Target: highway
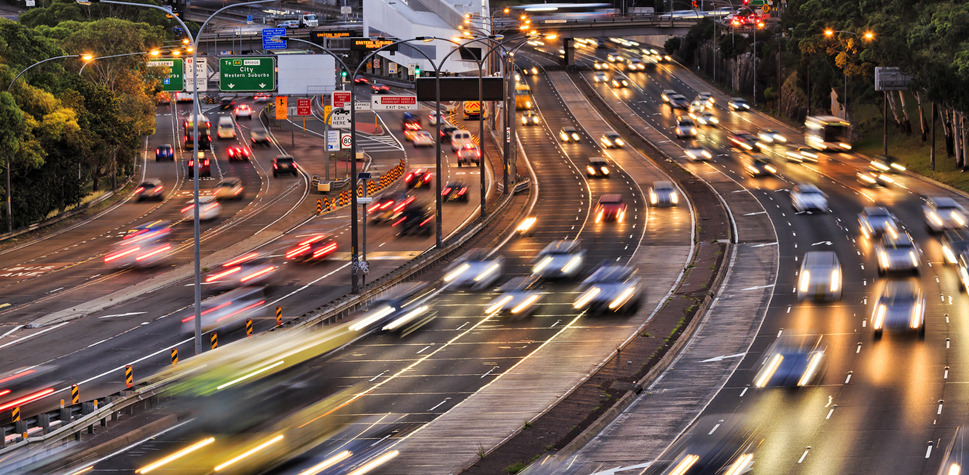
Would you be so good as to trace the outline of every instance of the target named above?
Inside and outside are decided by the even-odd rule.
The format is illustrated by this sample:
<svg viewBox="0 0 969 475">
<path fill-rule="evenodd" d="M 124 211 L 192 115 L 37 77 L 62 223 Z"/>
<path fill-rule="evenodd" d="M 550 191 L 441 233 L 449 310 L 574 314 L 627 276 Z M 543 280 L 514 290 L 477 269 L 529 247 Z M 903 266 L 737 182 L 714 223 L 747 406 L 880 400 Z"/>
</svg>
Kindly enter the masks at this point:
<svg viewBox="0 0 969 475">
<path fill-rule="evenodd" d="M 25 414 L 56 408 L 59 399 L 66 398 L 71 384 L 80 384 L 83 399 L 103 396 L 124 388 L 123 371 L 125 364 L 133 364 L 139 380 L 170 364 L 170 348 L 179 348 L 183 359 L 194 354 L 191 334 L 181 334 L 181 319 L 191 314 L 191 220 L 181 221 L 180 210 L 191 197 L 191 181 L 186 179 L 185 161 L 154 162 L 154 148 L 161 143 L 172 143 L 181 157 L 181 123 L 191 105 L 159 106 L 157 134 L 147 140 L 147 176 L 163 179 L 167 195 L 161 203 L 127 201 L 50 238 L 26 242 L 3 253 L 4 267 L 48 265 L 51 270 L 22 280 L 3 279 L 10 305 L 3 309 L 4 324 L 0 329 L 0 373 L 33 366 L 52 370 L 30 384 L 39 391 L 49 387 L 57 391 L 22 407 Z M 243 201 L 227 202 L 219 219 L 202 224 L 202 256 L 214 265 L 255 249 L 277 259 L 281 265 L 276 280 L 265 291 L 265 313 L 254 321 L 254 332 L 266 331 L 274 325 L 273 307 L 282 306 L 285 320 L 309 311 L 348 292 L 349 210 L 344 209 L 314 219 L 316 195 L 308 194 L 306 175 L 271 177 L 271 159 L 289 146 L 288 140 L 275 140 L 272 148 L 250 147 L 253 155 L 249 162 L 228 162 L 225 153 L 228 144 L 247 145 L 253 124 L 260 119 L 236 121 L 237 141 L 216 140 L 213 129 L 213 148 L 205 153 L 213 158 L 212 178 L 201 177 L 200 193 L 212 190 L 220 176 L 239 176 L 247 190 Z M 151 220 L 171 220 L 178 248 L 165 267 L 110 270 L 103 265 L 103 256 L 128 228 Z M 396 238 L 392 226 L 370 225 L 367 232 L 371 277 L 381 276 L 432 246 L 433 238 L 416 237 Z M 339 249 L 332 259 L 316 265 L 284 262 L 283 255 L 301 240 L 321 232 L 336 237 Z M 381 137 L 391 148 L 369 152 L 374 164 L 387 171 L 405 157 L 412 163 L 433 163 L 433 155 L 425 149 L 404 148 L 399 128 L 387 127 L 392 133 Z M 476 209 L 478 187 L 469 187 L 469 203 L 449 203 L 445 208 L 445 236 L 469 222 Z M 307 173 L 322 173 L 322 162 L 296 152 L 319 149 L 320 140 L 300 137 L 295 155 Z M 218 336 L 221 345 L 246 336 L 242 328 Z M 212 106 L 205 113 L 214 125 L 222 113 Z M 91 309 L 78 319 L 70 315 L 74 306 Z M 203 288 L 203 300 L 220 292 Z M 36 329 L 20 327 L 31 322 L 45 323 Z M 67 320 L 51 321 L 58 313 L 68 314 Z M 430 195 L 427 190 L 417 190 L 416 196 Z M 255 114 L 262 108 L 252 103 Z M 389 191 L 403 187 L 397 182 Z"/>
<path fill-rule="evenodd" d="M 862 188 L 855 173 L 868 167 L 866 159 L 850 153 L 822 154 L 818 163 L 786 162 L 784 146 L 770 144 L 765 152 L 774 158 L 777 175 L 763 178 L 748 177 L 728 139 L 729 131 L 775 129 L 794 142 L 804 142 L 799 132 L 756 113 L 732 112 L 726 108 L 728 96 L 714 92 L 719 127 L 700 127 L 698 141 L 715 153 L 711 162 L 691 162 L 682 154 L 678 161 L 699 174 L 712 166 L 754 191 L 777 232 L 780 257 L 778 277 L 763 325 L 739 365 L 715 398 L 682 415 L 678 427 L 685 430 L 695 416 L 739 418 L 759 442 L 752 473 L 936 473 L 945 447 L 966 416 L 965 366 L 957 362 L 966 349 L 959 335 L 966 334 L 962 310 L 967 305 L 953 266 L 945 266 L 938 237 L 927 232 L 921 207 L 926 196 L 950 196 L 965 206 L 969 199 L 908 175 L 893 175 L 895 184 L 886 188 Z M 625 105 L 670 142 L 687 145 L 673 136 L 677 113 L 660 100 L 662 90 L 673 89 L 691 100 L 699 93 L 713 90 L 675 63 L 651 65 L 645 72 L 607 72 L 608 76 L 626 77 L 632 84 L 626 89 L 593 82 L 591 58 L 605 59 L 608 49 L 576 51 L 586 79 L 607 102 Z M 644 463 L 660 461 L 645 473 L 660 473 L 687 443 L 714 439 L 699 430 L 662 455 L 635 448 L 644 442 L 628 431 L 628 425 L 642 408 L 633 405 L 621 418 L 627 425 L 611 424 L 595 443 L 580 450 L 565 473 L 590 473 L 622 466 L 642 472 Z M 764 351 L 781 335 L 802 335 L 819 333 L 826 348 L 822 372 L 810 386 L 793 390 L 752 388 Z M 879 277 L 872 243 L 861 235 L 857 216 L 865 206 L 887 206 L 918 243 L 923 263 L 920 276 L 893 275 Z M 871 318 L 877 295 L 888 280 L 915 280 L 926 296 L 924 341 L 912 335 L 888 333 L 880 340 L 873 339 Z M 843 274 L 843 300 L 824 303 L 796 299 L 797 274 L 805 251 L 830 250 L 838 254 Z M 830 212 L 805 214 L 793 210 L 789 190 L 797 183 L 815 183 L 828 197 Z"/>
</svg>

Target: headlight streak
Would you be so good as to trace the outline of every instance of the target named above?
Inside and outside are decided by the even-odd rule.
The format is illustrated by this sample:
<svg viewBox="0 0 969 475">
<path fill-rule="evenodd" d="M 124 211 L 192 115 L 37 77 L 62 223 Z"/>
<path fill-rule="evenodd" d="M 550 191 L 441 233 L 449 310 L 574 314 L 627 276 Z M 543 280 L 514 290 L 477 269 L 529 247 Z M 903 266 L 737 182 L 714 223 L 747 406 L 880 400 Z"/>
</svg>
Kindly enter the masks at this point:
<svg viewBox="0 0 969 475">
<path fill-rule="evenodd" d="M 473 279 L 476 282 L 480 282 L 482 281 L 491 274 L 498 270 L 501 266 L 496 262 L 495 262 Z"/>
<path fill-rule="evenodd" d="M 573 308 L 577 309 L 581 309 L 585 307 L 594 298 L 602 291 L 599 287 L 591 287 L 584 292 L 573 304 Z"/>
<path fill-rule="evenodd" d="M 280 365 L 284 364 L 284 360 L 280 360 L 272 364 L 259 369 L 229 382 L 216 387 L 216 390 L 221 390 L 251 378 L 257 375 L 265 372 Z"/>
<path fill-rule="evenodd" d="M 841 274 L 839 269 L 835 269 L 831 271 L 831 278 L 830 291 L 835 292 L 839 291 L 841 284 Z"/>
<path fill-rule="evenodd" d="M 320 463 L 298 473 L 298 475 L 316 475 L 325 470 L 348 458 L 352 455 L 352 451 L 344 450 Z"/>
<path fill-rule="evenodd" d="M 799 280 L 798 290 L 802 293 L 808 293 L 810 288 L 810 271 L 806 270 L 801 273 Z"/>
<path fill-rule="evenodd" d="M 485 314 L 492 314 L 499 311 L 508 303 L 513 300 L 514 297 L 510 295 L 505 295 L 496 302 L 486 310 Z"/>
<path fill-rule="evenodd" d="M 563 266 L 561 270 L 563 274 L 571 274 L 577 267 L 581 265 L 582 259 L 580 256 L 575 256 L 564 266 Z"/>
<path fill-rule="evenodd" d="M 542 260 L 533 267 L 532 272 L 535 273 L 539 273 L 553 261 L 552 256 L 545 256 Z"/>
<path fill-rule="evenodd" d="M 879 264 L 882 269 L 888 269 L 889 267 L 889 260 L 886 252 L 882 251 L 878 251 L 878 258 Z"/>
<path fill-rule="evenodd" d="M 150 472 L 155 469 L 160 467 L 191 453 L 201 448 L 214 442 L 215 438 L 209 437 L 187 447 L 181 450 L 148 465 L 138 470 L 136 473 L 141 474 L 145 474 Z"/>
<path fill-rule="evenodd" d="M 529 296 L 525 301 L 510 310 L 512 314 L 517 314 L 529 308 L 540 296 L 536 294 Z"/>
<path fill-rule="evenodd" d="M 807 385 L 812 380 L 818 369 L 824 353 L 818 352 L 811 356 L 808 366 L 802 376 L 796 385 L 800 387 Z"/>
<path fill-rule="evenodd" d="M 390 460 L 398 455 L 399 451 L 395 450 L 383 454 L 353 471 L 347 475 L 363 475 L 369 472 Z"/>
<path fill-rule="evenodd" d="M 416 318 L 429 310 L 429 307 L 425 305 L 413 310 L 398 318 L 389 324 L 383 327 L 383 331 L 393 331 Z"/>
<path fill-rule="evenodd" d="M 617 310 L 627 303 L 631 299 L 635 292 L 635 287 L 631 286 L 623 291 L 620 295 L 611 302 L 608 306 L 610 310 Z"/>
<path fill-rule="evenodd" d="M 699 460 L 699 456 L 694 454 L 689 454 L 675 466 L 673 470 L 668 474 L 673 475 L 683 475 L 687 473 L 692 466 L 696 464 Z"/>
<path fill-rule="evenodd" d="M 243 459 L 248 457 L 261 450 L 283 439 L 284 435 L 279 435 L 277 436 L 230 460 L 219 465 L 214 468 L 215 471 L 220 471 Z"/>
<path fill-rule="evenodd" d="M 394 312 L 394 308 L 386 305 L 385 307 L 361 319 L 361 321 L 353 324 L 348 328 L 352 331 L 360 331 L 368 327 L 372 324 L 389 315 Z"/>
<path fill-rule="evenodd" d="M 754 382 L 755 387 L 765 387 L 779 367 L 784 358 L 780 353 L 773 355 L 768 363 Z"/>
<path fill-rule="evenodd" d="M 914 306 L 910 319 L 910 327 L 913 329 L 918 329 L 921 325 L 921 311 L 922 303 L 920 302 Z"/>
<path fill-rule="evenodd" d="M 942 249 L 947 262 L 951 264 L 955 264 L 958 262 L 957 261 L 956 257 L 948 246 L 943 246 Z"/>
<path fill-rule="evenodd" d="M 447 274 L 444 278 L 444 282 L 450 282 L 454 280 L 466 271 L 470 269 L 470 265 L 467 263 L 462 263 L 462 264 Z"/>
<path fill-rule="evenodd" d="M 735 460 L 724 474 L 725 475 L 740 475 L 746 471 L 752 463 L 754 455 L 752 454 L 743 454 Z"/>
<path fill-rule="evenodd" d="M 884 323 L 884 319 L 887 311 L 887 307 L 883 304 L 879 304 L 875 311 L 875 315 L 873 319 L 873 329 L 877 330 L 881 329 Z"/>
</svg>

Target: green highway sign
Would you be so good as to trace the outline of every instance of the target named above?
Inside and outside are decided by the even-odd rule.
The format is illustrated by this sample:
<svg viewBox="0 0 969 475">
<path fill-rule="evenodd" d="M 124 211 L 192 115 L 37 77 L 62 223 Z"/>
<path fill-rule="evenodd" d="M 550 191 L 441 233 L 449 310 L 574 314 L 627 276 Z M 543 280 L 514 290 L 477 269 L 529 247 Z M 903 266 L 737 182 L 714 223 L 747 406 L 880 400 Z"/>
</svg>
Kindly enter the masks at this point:
<svg viewBox="0 0 969 475">
<path fill-rule="evenodd" d="M 171 71 L 167 77 L 162 78 L 162 90 L 168 92 L 184 91 L 184 70 L 183 59 L 179 58 L 161 58 L 148 61 L 147 67 L 167 67 Z"/>
<path fill-rule="evenodd" d="M 232 57 L 230 58 L 221 58 L 219 63 L 220 91 L 225 92 L 268 92 L 276 89 L 275 57 Z"/>
</svg>

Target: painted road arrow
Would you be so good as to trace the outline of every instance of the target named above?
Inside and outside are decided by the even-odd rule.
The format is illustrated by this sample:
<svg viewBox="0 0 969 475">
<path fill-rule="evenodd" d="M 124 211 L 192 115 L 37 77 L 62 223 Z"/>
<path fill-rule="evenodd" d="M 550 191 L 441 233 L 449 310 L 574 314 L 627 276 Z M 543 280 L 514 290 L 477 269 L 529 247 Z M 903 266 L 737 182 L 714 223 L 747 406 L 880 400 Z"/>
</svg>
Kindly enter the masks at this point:
<svg viewBox="0 0 969 475">
<path fill-rule="evenodd" d="M 744 356 L 746 354 L 744 353 L 739 353 L 737 354 L 731 355 L 727 355 L 719 356 L 705 360 L 702 360 L 701 363 L 712 362 L 717 362 L 721 361 L 725 359 L 730 359 Z"/>
<path fill-rule="evenodd" d="M 833 242 L 829 241 L 819 241 L 821 242 L 816 242 L 811 245 L 813 246 L 824 245 L 831 246 Z"/>
</svg>

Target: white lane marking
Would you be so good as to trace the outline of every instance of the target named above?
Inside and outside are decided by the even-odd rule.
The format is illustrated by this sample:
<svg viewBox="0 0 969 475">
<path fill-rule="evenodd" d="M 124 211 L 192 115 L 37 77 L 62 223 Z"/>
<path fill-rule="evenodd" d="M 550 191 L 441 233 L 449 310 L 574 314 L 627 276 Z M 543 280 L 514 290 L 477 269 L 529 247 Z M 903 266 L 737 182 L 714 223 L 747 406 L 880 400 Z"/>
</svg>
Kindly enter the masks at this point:
<svg viewBox="0 0 969 475">
<path fill-rule="evenodd" d="M 390 370 L 386 370 L 377 375 L 373 378 L 368 381 L 372 382 L 374 381 L 384 374 Z"/>
<path fill-rule="evenodd" d="M 139 315 L 147 313 L 148 312 L 127 312 L 129 313 L 120 314 L 108 315 L 99 317 L 97 318 L 101 319 L 120 317 L 131 316 L 135 315 Z"/>
<path fill-rule="evenodd" d="M 465 323 L 458 327 L 456 330 L 460 330 L 470 323 L 471 322 L 465 322 Z"/>
<path fill-rule="evenodd" d="M 103 461 L 114 457 L 142 444 L 147 441 L 155 439 L 164 434 L 189 423 L 195 420 L 195 417 L 184 422 L 171 427 L 151 436 L 141 440 L 93 462 L 72 472 L 71 475 L 78 474 L 82 472 L 86 472 L 88 468 L 92 467 L 97 464 Z"/>
<path fill-rule="evenodd" d="M 448 397 L 446 399 L 438 404 L 427 410 L 427 412 L 430 412 L 434 410 L 444 404 L 449 400 L 452 398 Z"/>
<path fill-rule="evenodd" d="M 850 370 L 846 378 L 845 383 L 846 384 L 848 384 L 849 383 L 852 376 L 852 372 Z"/>
<path fill-rule="evenodd" d="M 708 435 L 712 435 L 720 426 L 722 424 L 718 423 L 711 429 L 711 430 L 708 434 Z"/>
<path fill-rule="evenodd" d="M 768 243 L 753 245 L 750 247 L 754 248 L 764 247 L 767 246 L 776 245 L 779 243 L 775 242 L 770 242 L 772 243 Z"/>
<path fill-rule="evenodd" d="M 492 368 L 487 372 L 481 376 L 481 380 L 482 379 L 490 374 L 496 369 L 499 367 L 497 366 L 495 366 Z"/>
<path fill-rule="evenodd" d="M 742 392 L 741 392 L 739 397 L 743 397 L 749 388 L 747 387 L 745 387 Z"/>
<path fill-rule="evenodd" d="M 419 354 L 428 349 L 431 348 L 431 345 L 428 345 L 417 352 L 417 354 Z"/>
<path fill-rule="evenodd" d="M 742 291 L 755 290 L 774 287 L 774 284 L 768 284 L 770 285 L 757 286 L 741 289 Z"/>
<path fill-rule="evenodd" d="M 56 329 L 65 325 L 70 322 L 62 322 L 62 323 L 40 331 L 36 333 L 32 334 L 2 345 L 0 345 L 0 349 L 13 345 L 20 342 L 34 337 L 52 330 Z"/>
<path fill-rule="evenodd" d="M 16 331 L 24 326 L 25 325 L 18 325 L 13 328 L 2 335 L 0 335 L 0 339 L 1 339 L 7 336 Z"/>
<path fill-rule="evenodd" d="M 928 445 L 925 457 L 926 459 L 930 458 L 930 457 L 932 450 L 932 445 L 930 442 L 930 445 Z"/>
<path fill-rule="evenodd" d="M 745 356 L 745 352 L 732 355 L 723 355 L 707 359 L 701 361 L 701 363 L 712 362 L 717 362 L 721 361 L 725 359 L 730 359 Z"/>
<path fill-rule="evenodd" d="M 834 410 L 833 406 L 829 411 L 825 419 L 828 420 L 829 420 L 834 411 Z"/>
<path fill-rule="evenodd" d="M 810 448 L 809 448 L 805 450 L 802 455 L 799 459 L 797 463 L 800 464 L 801 464 L 808 454 Z"/>
<path fill-rule="evenodd" d="M 89 344 L 87 348 L 90 348 L 104 342 L 112 338 L 107 338 L 102 340 L 101 340 L 90 345 Z"/>
</svg>

